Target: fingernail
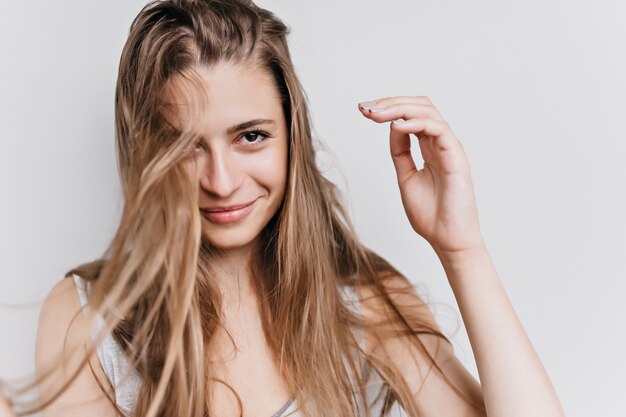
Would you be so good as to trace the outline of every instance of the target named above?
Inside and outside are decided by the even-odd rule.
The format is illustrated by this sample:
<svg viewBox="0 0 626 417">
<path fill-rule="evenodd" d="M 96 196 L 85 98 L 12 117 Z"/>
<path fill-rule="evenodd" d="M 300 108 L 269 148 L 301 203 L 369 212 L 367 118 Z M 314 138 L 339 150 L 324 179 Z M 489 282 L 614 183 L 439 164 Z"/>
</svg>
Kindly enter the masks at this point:
<svg viewBox="0 0 626 417">
<path fill-rule="evenodd" d="M 373 107 L 375 108 L 370 108 L 369 111 L 371 113 L 377 112 L 382 110 L 385 108 L 383 107 Z"/>
<path fill-rule="evenodd" d="M 392 121 L 392 123 L 395 125 L 400 125 L 405 123 L 406 122 L 402 119 L 397 119 Z"/>
<path fill-rule="evenodd" d="M 359 107 L 369 110 L 375 103 L 377 101 L 365 101 L 367 102 L 363 102 L 359 103 Z"/>
</svg>

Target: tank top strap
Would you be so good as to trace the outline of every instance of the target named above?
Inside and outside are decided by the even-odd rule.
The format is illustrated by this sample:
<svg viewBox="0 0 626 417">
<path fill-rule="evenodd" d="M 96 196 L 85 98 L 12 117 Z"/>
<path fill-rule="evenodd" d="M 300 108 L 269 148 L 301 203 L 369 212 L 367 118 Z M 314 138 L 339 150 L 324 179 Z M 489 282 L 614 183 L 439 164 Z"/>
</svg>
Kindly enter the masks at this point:
<svg viewBox="0 0 626 417">
<path fill-rule="evenodd" d="M 129 360 L 123 350 L 111 334 L 107 334 L 104 338 L 101 343 L 96 346 L 96 350 L 98 358 L 106 375 L 114 390 L 117 405 L 128 414 L 134 409 L 137 397 L 141 384 L 141 377 L 137 370 L 133 368 Z M 90 283 L 76 274 L 72 274 L 76 286 L 81 305 L 85 310 L 89 308 L 89 301 Z M 92 340 L 97 343 L 99 333 L 105 324 L 101 316 L 97 317 L 97 323 L 92 333 Z"/>
<path fill-rule="evenodd" d="M 369 364 L 361 354 L 358 359 L 362 364 L 361 370 L 366 386 L 366 399 L 355 393 L 359 415 L 365 415 L 365 406 L 364 402 L 367 401 L 372 416 L 381 415 L 384 404 L 384 399 L 389 390 L 389 386 L 384 381 L 380 373 Z M 346 305 L 357 315 L 361 314 L 360 298 L 354 286 L 343 285 L 342 292 L 345 297 Z M 364 329 L 358 328 L 353 330 L 361 349 L 365 351 Z M 393 406 L 389 415 L 405 417 L 408 416 L 403 408 L 397 403 Z"/>
<path fill-rule="evenodd" d="M 354 286 L 344 285 L 340 287 L 347 307 L 359 317 L 361 314 L 360 298 Z M 366 360 L 361 352 L 355 352 L 356 361 L 361 364 L 361 375 L 364 375 L 367 381 L 369 370 Z M 364 330 L 359 327 L 354 326 L 353 331 L 354 335 L 361 350 L 365 352 L 365 341 L 363 331 Z"/>
<path fill-rule="evenodd" d="M 351 311 L 360 316 L 361 312 L 360 301 L 358 294 L 353 286 L 347 285 L 342 285 L 341 290 L 344 296 L 345 301 L 347 306 Z M 362 329 L 358 328 L 355 332 L 355 336 L 361 349 L 365 349 L 363 336 Z"/>
</svg>

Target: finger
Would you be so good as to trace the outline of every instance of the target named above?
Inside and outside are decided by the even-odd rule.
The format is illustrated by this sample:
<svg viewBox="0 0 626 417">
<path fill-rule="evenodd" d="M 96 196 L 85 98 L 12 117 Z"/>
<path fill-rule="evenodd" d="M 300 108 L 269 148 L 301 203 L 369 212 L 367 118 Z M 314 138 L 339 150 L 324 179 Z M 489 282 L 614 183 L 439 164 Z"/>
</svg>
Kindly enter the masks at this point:
<svg viewBox="0 0 626 417">
<path fill-rule="evenodd" d="M 386 122 L 397 119 L 403 119 L 405 120 L 417 118 L 431 118 L 435 120 L 443 120 L 443 118 L 437 109 L 431 105 L 412 103 L 399 103 L 383 107 L 378 105 L 370 109 L 362 110 L 365 116 L 379 123 Z"/>
<path fill-rule="evenodd" d="M 414 118 L 416 119 L 402 120 L 403 119 L 395 120 L 391 123 L 392 130 L 395 130 L 402 134 L 408 134 L 413 133 L 419 138 L 426 136 L 434 138 L 433 146 L 440 151 L 444 151 L 452 148 L 456 145 L 454 136 L 451 131 L 448 123 L 442 120 L 436 120 L 429 118 Z"/>
<path fill-rule="evenodd" d="M 401 184 L 408 178 L 415 173 L 417 169 L 411 153 L 411 145 L 409 132 L 403 132 L 391 123 L 390 126 L 390 151 L 393 163 L 396 171 L 398 183 Z"/>
<path fill-rule="evenodd" d="M 428 105 L 432 105 L 431 100 L 426 96 L 394 96 L 392 97 L 387 97 L 369 101 L 359 103 L 359 108 L 365 108 L 365 109 L 373 107 L 378 106 L 386 107 L 392 104 L 403 103 L 411 103 Z"/>
</svg>

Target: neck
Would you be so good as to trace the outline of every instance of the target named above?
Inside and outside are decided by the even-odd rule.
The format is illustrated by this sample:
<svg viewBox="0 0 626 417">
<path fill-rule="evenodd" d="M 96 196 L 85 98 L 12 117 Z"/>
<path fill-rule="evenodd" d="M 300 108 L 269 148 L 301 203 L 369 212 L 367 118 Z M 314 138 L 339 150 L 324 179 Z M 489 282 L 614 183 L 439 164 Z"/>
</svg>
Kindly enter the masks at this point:
<svg viewBox="0 0 626 417">
<path fill-rule="evenodd" d="M 252 244 L 247 246 L 224 250 L 216 260 L 214 265 L 216 274 L 217 283 L 222 295 L 224 302 L 224 307 L 240 304 L 249 298 L 252 293 L 252 289 L 250 273 L 248 266 L 252 252 Z"/>
</svg>

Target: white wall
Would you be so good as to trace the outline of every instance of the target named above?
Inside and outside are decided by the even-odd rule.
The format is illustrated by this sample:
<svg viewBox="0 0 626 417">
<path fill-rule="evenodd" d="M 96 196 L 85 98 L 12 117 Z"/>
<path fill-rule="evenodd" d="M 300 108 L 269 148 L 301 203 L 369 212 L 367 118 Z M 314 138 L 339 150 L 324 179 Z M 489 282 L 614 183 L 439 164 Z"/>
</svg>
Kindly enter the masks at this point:
<svg viewBox="0 0 626 417">
<path fill-rule="evenodd" d="M 452 294 L 438 260 L 426 242 L 411 230 L 402 208 L 388 148 L 388 127 L 365 120 L 357 110 L 357 102 L 392 95 L 429 95 L 465 146 L 470 161 L 485 239 L 510 298 L 553 381 L 568 417 L 623 415 L 626 405 L 625 317 L 626 268 L 622 256 L 626 248 L 626 169 L 623 162 L 626 151 L 626 53 L 626 3 L 616 0 L 564 2 L 427 1 L 319 0 L 314 2 L 265 0 L 258 3 L 276 12 L 291 28 L 292 55 L 311 103 L 316 133 L 333 154 L 320 154 L 321 163 L 348 194 L 351 212 L 363 242 L 381 253 L 422 288 L 465 365 L 477 376 L 471 349 Z M 114 151 L 113 98 L 118 59 L 131 21 L 145 2 L 132 0 L 55 2 L 32 0 L 25 2 L 4 2 L 0 20 L 0 116 L 2 124 L 0 160 L 0 248 L 3 276 L 0 287 L 0 376 L 19 376 L 33 370 L 34 339 L 40 300 L 67 269 L 101 255 L 113 233 L 121 206 Z"/>
</svg>

